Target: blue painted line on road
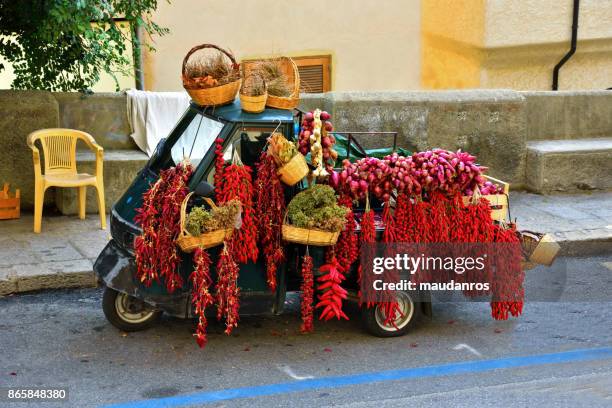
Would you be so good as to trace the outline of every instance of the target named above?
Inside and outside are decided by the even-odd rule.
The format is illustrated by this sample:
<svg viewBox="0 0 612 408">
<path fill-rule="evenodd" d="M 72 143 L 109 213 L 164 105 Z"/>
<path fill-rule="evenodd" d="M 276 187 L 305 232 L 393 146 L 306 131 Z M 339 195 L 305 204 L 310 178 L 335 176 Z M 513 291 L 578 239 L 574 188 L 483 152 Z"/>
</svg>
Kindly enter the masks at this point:
<svg viewBox="0 0 612 408">
<path fill-rule="evenodd" d="M 577 350 L 555 353 L 485 360 L 468 361 L 439 365 L 410 368 L 309 379 L 300 381 L 280 383 L 203 392 L 157 399 L 151 399 L 108 405 L 107 408 L 170 408 L 237 399 L 267 396 L 315 390 L 334 388 L 381 382 L 462 374 L 480 373 L 500 369 L 520 368 L 551 364 L 589 361 L 612 358 L 612 348 L 600 348 Z"/>
</svg>

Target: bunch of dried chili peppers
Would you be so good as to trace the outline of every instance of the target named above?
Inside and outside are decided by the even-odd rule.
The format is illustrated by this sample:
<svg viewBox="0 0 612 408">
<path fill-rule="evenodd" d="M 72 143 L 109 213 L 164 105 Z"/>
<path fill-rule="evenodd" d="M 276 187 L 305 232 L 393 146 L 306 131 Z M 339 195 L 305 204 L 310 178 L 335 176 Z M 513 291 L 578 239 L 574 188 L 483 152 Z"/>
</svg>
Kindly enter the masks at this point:
<svg viewBox="0 0 612 408">
<path fill-rule="evenodd" d="M 181 162 L 177 166 L 161 171 L 159 180 L 144 193 L 142 206 L 136 210 L 135 222 L 141 226 L 142 233 L 134 239 L 134 245 L 138 279 L 146 286 L 150 286 L 153 281 L 159 281 L 162 277 L 169 293 L 173 292 L 184 284 L 179 272 L 181 258 L 174 241 L 180 232 L 180 207 L 188 191 L 187 183 L 192 173 L 192 166 L 187 162 Z"/>
<path fill-rule="evenodd" d="M 256 223 L 259 241 L 263 251 L 266 268 L 267 283 L 270 290 L 275 292 L 276 288 L 276 278 L 278 265 L 285 259 L 284 254 L 281 234 L 284 212 L 285 214 L 285 203 L 283 187 L 277 173 L 277 168 L 273 157 L 264 151 L 260 157 L 259 161 L 256 167 L 257 173 L 255 184 L 255 204 L 257 211 Z"/>
</svg>

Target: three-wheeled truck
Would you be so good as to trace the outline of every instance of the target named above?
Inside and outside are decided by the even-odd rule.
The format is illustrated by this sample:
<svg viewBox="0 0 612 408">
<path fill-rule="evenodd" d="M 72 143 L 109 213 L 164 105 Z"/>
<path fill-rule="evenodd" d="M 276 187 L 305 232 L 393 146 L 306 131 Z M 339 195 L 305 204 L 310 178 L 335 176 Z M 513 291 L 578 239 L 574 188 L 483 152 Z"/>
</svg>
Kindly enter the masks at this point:
<svg viewBox="0 0 612 408">
<path fill-rule="evenodd" d="M 134 238 L 142 232 L 134 220 L 136 209 L 142 205 L 142 194 L 158 179 L 160 171 L 175 165 L 187 156 L 195 169 L 189 183 L 190 190 L 200 195 L 210 195 L 214 177 L 214 141 L 218 137 L 224 140 L 224 156 L 228 158 L 236 151 L 245 165 L 254 166 L 266 144 L 267 137 L 274 131 L 280 131 L 290 140 L 295 140 L 301 121 L 301 111 L 268 109 L 258 114 L 250 114 L 242 111 L 238 102 L 215 108 L 204 108 L 192 103 L 166 139 L 161 140 L 151 158 L 119 200 L 113 205 L 110 221 L 111 239 L 94 263 L 94 272 L 104 287 L 102 306 L 107 319 L 120 330 L 133 331 L 144 329 L 155 323 L 162 313 L 181 318 L 190 318 L 194 316 L 191 300 L 191 282 L 188 278 L 193 270 L 191 256 L 183 256 L 180 270 L 185 282 L 183 287 L 170 294 L 162 284 L 154 283 L 148 288 L 137 279 L 133 246 Z M 283 310 L 287 291 L 299 291 L 301 279 L 299 264 L 305 250 L 305 246 L 286 244 L 286 260 L 278 269 L 277 288 L 274 293 L 267 288 L 265 266 L 262 260 L 241 265 L 238 282 L 241 296 L 240 315 L 267 314 L 280 314 Z M 384 325 L 384 313 L 377 307 L 360 309 L 364 328 L 374 335 L 385 337 L 399 336 L 408 332 L 423 314 L 431 316 L 431 301 L 428 294 L 409 292 L 396 292 L 401 313 L 393 324 Z M 355 298 L 358 291 L 357 272 L 354 266 L 343 285 Z M 315 267 L 324 262 L 324 248 L 310 247 L 309 251 L 315 262 Z M 287 202 L 307 185 L 303 182 L 293 187 L 286 187 L 285 196 Z M 382 211 L 379 204 L 371 203 L 375 210 Z"/>
</svg>

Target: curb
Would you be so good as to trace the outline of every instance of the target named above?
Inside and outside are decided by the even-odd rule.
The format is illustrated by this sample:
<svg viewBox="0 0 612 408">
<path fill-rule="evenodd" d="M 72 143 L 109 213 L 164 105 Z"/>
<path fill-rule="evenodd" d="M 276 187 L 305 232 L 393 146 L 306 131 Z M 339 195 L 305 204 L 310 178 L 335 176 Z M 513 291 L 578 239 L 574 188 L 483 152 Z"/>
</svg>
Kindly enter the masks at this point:
<svg viewBox="0 0 612 408">
<path fill-rule="evenodd" d="M 558 256 L 577 256 L 579 257 L 612 254 L 612 229 L 604 228 L 572 231 L 564 232 L 556 232 L 551 234 L 557 241 L 561 248 Z"/>
<path fill-rule="evenodd" d="M 52 289 L 75 288 L 81 288 L 96 287 L 97 283 L 93 271 L 89 270 L 85 271 L 73 271 L 64 273 L 60 273 L 28 276 L 24 277 L 12 277 L 7 280 L 0 280 L 0 296 L 4 296 L 14 294 Z"/>
</svg>

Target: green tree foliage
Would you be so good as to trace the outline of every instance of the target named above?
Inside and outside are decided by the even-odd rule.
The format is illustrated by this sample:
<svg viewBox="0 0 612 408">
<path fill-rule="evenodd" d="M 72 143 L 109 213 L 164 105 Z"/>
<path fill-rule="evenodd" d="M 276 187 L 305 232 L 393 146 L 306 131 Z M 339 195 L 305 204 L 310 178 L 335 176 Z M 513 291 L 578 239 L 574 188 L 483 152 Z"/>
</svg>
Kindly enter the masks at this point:
<svg viewBox="0 0 612 408">
<path fill-rule="evenodd" d="M 57 91 L 87 90 L 99 80 L 101 73 L 106 72 L 112 75 L 118 88 L 117 74 L 133 76 L 133 55 L 127 51 L 127 44 L 132 43 L 133 52 L 137 57 L 142 49 L 134 33 L 140 27 L 144 35 L 164 35 L 169 31 L 151 21 L 151 14 L 157 7 L 158 0 L 0 0 L 0 55 L 12 65 L 16 77 L 12 84 L 13 89 L 39 89 Z M 125 19 L 130 25 L 130 33 L 121 30 L 117 18 Z M 0 71 L 6 68 L 0 65 Z"/>
</svg>

